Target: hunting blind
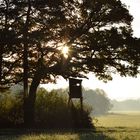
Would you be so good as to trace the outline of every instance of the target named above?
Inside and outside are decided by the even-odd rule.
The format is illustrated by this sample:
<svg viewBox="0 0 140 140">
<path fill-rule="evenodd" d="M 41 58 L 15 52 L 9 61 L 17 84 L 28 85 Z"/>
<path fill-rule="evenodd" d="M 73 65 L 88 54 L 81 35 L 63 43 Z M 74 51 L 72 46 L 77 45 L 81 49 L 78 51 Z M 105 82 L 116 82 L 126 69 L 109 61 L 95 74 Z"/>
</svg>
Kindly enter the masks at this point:
<svg viewBox="0 0 140 140">
<path fill-rule="evenodd" d="M 83 108 L 83 104 L 82 89 L 82 80 L 73 78 L 69 78 L 69 102 L 68 103 L 72 102 L 72 98 L 79 98 L 80 100 L 81 106 L 81 110 Z"/>
</svg>

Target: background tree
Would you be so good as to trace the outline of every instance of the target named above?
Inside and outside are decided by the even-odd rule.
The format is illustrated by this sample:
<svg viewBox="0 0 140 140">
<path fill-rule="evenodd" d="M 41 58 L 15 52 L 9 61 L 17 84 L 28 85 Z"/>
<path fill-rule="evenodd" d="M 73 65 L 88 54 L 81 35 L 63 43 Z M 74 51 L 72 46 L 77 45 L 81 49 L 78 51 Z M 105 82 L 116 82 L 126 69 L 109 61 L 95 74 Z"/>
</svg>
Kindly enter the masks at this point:
<svg viewBox="0 0 140 140">
<path fill-rule="evenodd" d="M 5 44 L 5 50 L 3 51 L 7 55 L 1 55 L 2 61 L 1 66 L 4 70 L 1 77 L 1 85 L 17 83 L 24 80 L 24 84 L 28 82 L 30 83 L 30 88 L 27 97 L 27 122 L 32 122 L 34 117 L 34 107 L 37 87 L 41 83 L 52 82 L 60 75 L 67 79 L 69 76 L 78 77 L 85 77 L 88 72 L 92 72 L 101 80 L 107 81 L 112 79 L 111 73 L 118 73 L 123 76 L 129 75 L 130 76 L 134 76 L 138 73 L 139 53 L 139 40 L 132 37 L 132 33 L 131 25 L 132 17 L 124 5 L 118 0 L 70 0 L 72 1 L 64 0 L 54 0 L 48 1 L 42 0 L 22 1 L 8 0 L 8 13 L 4 12 L 7 8 L 4 0 L 0 2 L 1 6 L 2 4 L 0 17 L 3 21 L 5 19 L 3 15 L 7 15 L 7 21 L 8 27 L 6 33 L 9 38 L 3 41 Z M 69 50 L 69 55 L 67 59 L 63 57 L 62 50 L 64 46 L 68 46 Z M 6 25 L 1 21 L 0 30 Z"/>
<path fill-rule="evenodd" d="M 111 101 L 107 96 L 104 90 L 100 89 L 92 90 L 86 90 L 86 88 L 83 92 L 84 98 L 85 103 L 89 104 L 91 107 L 92 105 L 92 109 L 93 107 L 92 115 L 96 116 L 94 115 L 101 115 L 109 113 L 107 112 L 110 111 L 113 106 L 111 103 Z"/>
</svg>

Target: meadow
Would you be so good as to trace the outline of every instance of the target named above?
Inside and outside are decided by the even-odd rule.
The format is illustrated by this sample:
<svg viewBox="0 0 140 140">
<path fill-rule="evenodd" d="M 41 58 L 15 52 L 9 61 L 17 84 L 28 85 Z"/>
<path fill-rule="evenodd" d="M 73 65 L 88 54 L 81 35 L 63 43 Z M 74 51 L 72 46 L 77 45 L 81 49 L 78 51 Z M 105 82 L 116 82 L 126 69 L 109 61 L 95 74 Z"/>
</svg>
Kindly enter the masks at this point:
<svg viewBox="0 0 140 140">
<path fill-rule="evenodd" d="M 98 131 L 100 130 L 104 134 L 110 138 L 112 138 L 114 140 L 140 140 L 140 112 L 131 112 L 125 111 L 127 112 L 113 112 L 107 115 L 103 116 L 97 117 L 97 124 L 96 124 Z"/>
<path fill-rule="evenodd" d="M 109 112 L 111 113 L 104 116 L 97 117 L 97 125 L 95 126 L 102 127 L 127 127 L 140 128 L 140 112 L 134 111 L 121 111 L 123 112 L 119 111 L 119 112 L 118 111 L 114 112 Z"/>
<path fill-rule="evenodd" d="M 0 140 L 140 140 L 140 112 L 114 112 L 116 113 L 111 113 L 107 115 L 98 117 L 95 118 L 97 119 L 93 119 L 93 122 L 96 123 L 97 130 L 95 131 L 90 129 L 80 130 L 34 130 L 29 129 L 29 130 L 8 129 L 4 129 L 0 130 Z"/>
</svg>

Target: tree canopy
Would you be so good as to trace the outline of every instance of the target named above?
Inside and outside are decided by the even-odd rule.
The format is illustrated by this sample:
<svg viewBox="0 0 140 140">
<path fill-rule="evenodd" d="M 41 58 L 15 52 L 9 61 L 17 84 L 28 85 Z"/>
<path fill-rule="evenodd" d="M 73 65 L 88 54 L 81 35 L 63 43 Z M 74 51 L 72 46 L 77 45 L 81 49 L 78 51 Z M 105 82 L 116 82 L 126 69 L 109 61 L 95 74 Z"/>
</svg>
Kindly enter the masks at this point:
<svg viewBox="0 0 140 140">
<path fill-rule="evenodd" d="M 30 1 L 30 11 L 27 10 L 29 6 L 28 1 L 3 0 L 1 3 L 1 22 L 0 26 L 1 32 L 1 51 L 3 47 L 3 63 L 1 73 L 3 81 L 7 80 L 15 83 L 23 80 L 23 61 L 23 44 L 26 43 L 28 51 L 28 78 L 32 80 L 35 72 L 41 64 L 43 68 L 42 75 L 42 79 L 50 79 L 54 76 L 61 75 L 65 77 L 74 76 L 80 76 L 89 72 L 93 72 L 101 79 L 111 79 L 111 72 L 118 72 L 122 75 L 131 75 L 133 76 L 137 74 L 137 61 L 138 57 L 137 54 L 138 40 L 132 37 L 131 21 L 133 19 L 124 5 L 118 0 L 74 0 L 70 1 L 64 0 L 51 1 L 35 0 Z M 61 50 L 64 46 L 69 46 L 69 56 L 67 60 L 63 60 Z M 27 32 L 25 34 L 25 26 L 28 19 Z"/>
</svg>

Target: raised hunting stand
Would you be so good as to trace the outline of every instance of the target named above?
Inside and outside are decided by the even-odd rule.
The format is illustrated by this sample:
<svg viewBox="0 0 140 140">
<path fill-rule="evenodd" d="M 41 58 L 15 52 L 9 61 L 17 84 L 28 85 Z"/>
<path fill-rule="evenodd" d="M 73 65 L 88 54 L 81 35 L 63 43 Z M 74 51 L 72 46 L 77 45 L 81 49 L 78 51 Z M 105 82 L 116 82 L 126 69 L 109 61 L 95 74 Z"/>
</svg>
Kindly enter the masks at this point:
<svg viewBox="0 0 140 140">
<path fill-rule="evenodd" d="M 83 109 L 83 104 L 82 89 L 82 80 L 73 78 L 69 78 L 69 97 L 68 104 L 69 106 L 71 102 L 72 104 L 72 98 L 80 99 L 81 109 L 82 111 Z"/>
</svg>

